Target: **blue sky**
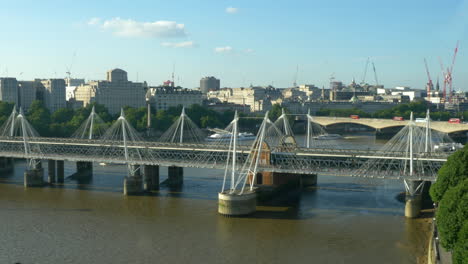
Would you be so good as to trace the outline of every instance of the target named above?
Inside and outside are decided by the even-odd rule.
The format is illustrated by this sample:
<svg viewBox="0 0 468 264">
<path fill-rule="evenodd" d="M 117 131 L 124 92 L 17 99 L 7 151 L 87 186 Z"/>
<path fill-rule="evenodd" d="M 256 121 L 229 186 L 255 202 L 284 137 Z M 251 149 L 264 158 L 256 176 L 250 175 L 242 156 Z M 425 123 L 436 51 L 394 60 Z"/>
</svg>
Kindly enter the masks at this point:
<svg viewBox="0 0 468 264">
<path fill-rule="evenodd" d="M 108 69 L 119 67 L 127 71 L 131 80 L 145 80 L 154 86 L 169 78 L 175 63 L 176 82 L 185 87 L 198 87 L 200 77 L 213 75 L 221 79 L 221 85 L 232 87 L 272 84 L 277 87 L 291 87 L 298 64 L 298 83 L 310 83 L 327 87 L 331 73 L 336 79 L 349 83 L 354 76 L 359 82 L 362 78 L 367 57 L 374 61 L 379 81 L 389 87 L 400 85 L 422 88 L 427 80 L 422 59 L 427 58 L 434 83 L 441 71 L 438 56 L 449 66 L 456 41 L 460 40 L 459 52 L 454 70 L 454 85 L 457 89 L 468 90 L 468 0 L 357 1 L 333 0 L 324 1 L 302 0 L 276 1 L 215 0 L 83 1 L 5 1 L 0 2 L 0 76 L 12 76 L 22 79 L 64 77 L 68 67 L 73 60 L 72 77 L 103 80 Z M 375 83 L 370 66 L 366 78 L 368 83 Z"/>
</svg>

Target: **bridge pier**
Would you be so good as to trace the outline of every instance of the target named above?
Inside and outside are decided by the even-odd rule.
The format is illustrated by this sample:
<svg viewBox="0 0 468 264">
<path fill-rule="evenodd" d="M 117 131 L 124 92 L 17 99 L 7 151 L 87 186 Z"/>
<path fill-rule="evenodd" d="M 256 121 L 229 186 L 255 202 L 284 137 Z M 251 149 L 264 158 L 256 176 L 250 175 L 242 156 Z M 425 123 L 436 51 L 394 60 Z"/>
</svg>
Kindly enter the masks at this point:
<svg viewBox="0 0 468 264">
<path fill-rule="evenodd" d="M 169 186 L 175 187 L 180 186 L 183 184 L 183 167 L 171 166 L 169 167 L 168 168 L 168 182 Z"/>
<path fill-rule="evenodd" d="M 44 170 L 43 170 L 41 162 L 38 162 L 33 169 L 25 170 L 24 175 L 24 186 L 27 187 L 40 187 L 44 185 Z"/>
<path fill-rule="evenodd" d="M 144 179 L 143 183 L 144 187 L 144 190 L 148 192 L 156 190 L 160 189 L 159 188 L 159 166 L 149 165 L 145 165 L 144 168 Z"/>
<path fill-rule="evenodd" d="M 76 164 L 76 168 L 77 172 L 72 176 L 78 180 L 88 180 L 92 178 L 93 172 L 93 163 L 91 162 L 77 162 Z"/>
<path fill-rule="evenodd" d="M 218 193 L 218 213 L 225 216 L 240 216 L 252 214 L 256 211 L 256 204 L 257 198 L 255 190 L 251 191 L 246 189 L 241 195 L 240 190 L 236 190 L 232 195 L 229 190 Z"/>
<path fill-rule="evenodd" d="M 140 171 L 140 165 L 131 165 L 131 171 L 128 176 L 127 175 L 124 179 L 124 195 L 137 195 L 143 193 L 142 178 Z"/>
<path fill-rule="evenodd" d="M 56 161 L 54 160 L 48 160 L 48 183 L 50 184 L 54 184 L 56 181 Z"/>
<path fill-rule="evenodd" d="M 300 177 L 300 181 L 301 187 L 306 188 L 304 187 L 316 186 L 317 184 L 317 174 L 302 174 Z"/>
<path fill-rule="evenodd" d="M 1 157 L 0 160 L 0 172 L 7 172 L 12 171 L 13 167 L 13 159 L 11 158 L 5 157 Z"/>
<path fill-rule="evenodd" d="M 421 209 L 422 205 L 422 201 L 421 188 L 424 186 L 421 186 L 425 183 L 421 181 L 404 181 L 406 182 L 406 186 L 405 209 L 405 217 L 410 218 L 415 218 L 419 216 Z"/>
<path fill-rule="evenodd" d="M 64 161 L 62 160 L 58 160 L 56 161 L 57 173 L 57 182 L 60 183 L 64 183 Z"/>
</svg>

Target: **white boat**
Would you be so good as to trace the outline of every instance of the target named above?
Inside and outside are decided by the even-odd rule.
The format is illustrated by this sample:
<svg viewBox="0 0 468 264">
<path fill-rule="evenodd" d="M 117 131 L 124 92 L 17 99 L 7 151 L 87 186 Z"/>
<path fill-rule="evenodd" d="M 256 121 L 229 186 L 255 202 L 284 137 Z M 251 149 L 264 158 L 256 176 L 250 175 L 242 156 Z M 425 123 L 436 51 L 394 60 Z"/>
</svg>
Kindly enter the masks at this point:
<svg viewBox="0 0 468 264">
<path fill-rule="evenodd" d="M 439 143 L 434 146 L 434 151 L 439 152 L 447 152 L 456 151 L 463 148 L 463 145 L 460 143 Z"/>
<path fill-rule="evenodd" d="M 232 134 L 233 133 L 227 132 L 223 133 L 216 133 L 211 135 L 206 138 L 206 141 L 227 141 L 231 140 Z M 238 134 L 238 139 L 239 141 L 246 140 L 253 140 L 257 137 L 252 133 L 246 132 L 242 132 Z"/>
<path fill-rule="evenodd" d="M 342 137 L 341 135 L 337 134 L 322 134 L 324 135 L 320 135 L 315 137 L 312 137 L 317 140 L 330 140 L 341 139 Z"/>
</svg>

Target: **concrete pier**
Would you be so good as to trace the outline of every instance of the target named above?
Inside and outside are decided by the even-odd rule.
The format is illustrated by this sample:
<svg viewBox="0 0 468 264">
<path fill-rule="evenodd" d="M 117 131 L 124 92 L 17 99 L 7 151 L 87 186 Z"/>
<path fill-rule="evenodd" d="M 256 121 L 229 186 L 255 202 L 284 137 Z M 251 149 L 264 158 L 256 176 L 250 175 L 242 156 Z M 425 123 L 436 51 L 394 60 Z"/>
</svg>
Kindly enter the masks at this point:
<svg viewBox="0 0 468 264">
<path fill-rule="evenodd" d="M 149 165 L 145 165 L 144 168 L 144 176 L 143 185 L 144 190 L 149 192 L 150 191 L 158 190 L 159 188 L 159 166 Z"/>
<path fill-rule="evenodd" d="M 50 184 L 54 184 L 56 181 L 56 161 L 54 160 L 48 160 L 48 183 Z"/>
<path fill-rule="evenodd" d="M 140 171 L 140 166 L 138 165 L 132 165 L 132 171 L 129 175 L 124 178 L 124 195 L 137 195 L 143 193 L 143 180 Z"/>
<path fill-rule="evenodd" d="M 252 214 L 256 211 L 256 191 L 245 190 L 241 195 L 239 190 L 236 190 L 234 193 L 230 194 L 229 191 L 225 191 L 218 194 L 218 213 L 227 216 L 240 216 Z"/>
<path fill-rule="evenodd" d="M 64 183 L 64 161 L 62 160 L 57 160 L 56 162 L 57 178 L 57 182 L 60 183 Z"/>
<path fill-rule="evenodd" d="M 410 218 L 415 218 L 419 216 L 421 210 L 422 204 L 421 189 L 423 186 L 415 193 L 411 195 L 407 190 L 405 200 L 405 217 Z M 409 189 L 414 190 L 416 190 L 421 183 L 421 181 L 409 181 L 407 182 Z"/>
<path fill-rule="evenodd" d="M 93 163 L 91 162 L 77 162 L 76 165 L 76 169 L 77 171 L 76 176 L 82 178 L 80 177 L 87 178 L 92 177 L 93 169 Z"/>
<path fill-rule="evenodd" d="M 317 174 L 302 174 L 300 178 L 300 181 L 301 187 L 305 188 L 307 187 L 316 186 L 317 184 Z"/>
<path fill-rule="evenodd" d="M 24 173 L 24 186 L 27 187 L 40 187 L 44 185 L 44 171 L 40 162 L 36 164 L 35 168 L 27 170 Z"/>
<path fill-rule="evenodd" d="M 183 184 L 183 167 L 171 166 L 169 167 L 168 168 L 168 185 L 174 187 L 179 186 Z"/>
<path fill-rule="evenodd" d="M 4 157 L 0 157 L 0 173 L 3 172 L 8 172 L 13 170 L 13 160 L 12 158 Z"/>
</svg>

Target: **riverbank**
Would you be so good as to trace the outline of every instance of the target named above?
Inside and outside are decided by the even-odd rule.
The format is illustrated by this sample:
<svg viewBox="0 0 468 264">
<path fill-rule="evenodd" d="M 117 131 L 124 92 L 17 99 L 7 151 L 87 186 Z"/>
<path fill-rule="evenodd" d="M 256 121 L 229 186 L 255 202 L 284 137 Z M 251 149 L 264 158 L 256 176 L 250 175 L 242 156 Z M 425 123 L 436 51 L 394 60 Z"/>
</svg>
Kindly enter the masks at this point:
<svg viewBox="0 0 468 264">
<path fill-rule="evenodd" d="M 421 232 L 421 236 L 418 237 L 422 240 L 418 244 L 416 259 L 418 264 L 433 264 L 429 262 L 429 254 L 432 254 L 432 248 L 433 226 L 433 221 L 435 210 L 433 209 L 423 209 L 419 218 L 412 220 L 416 222 L 419 226 L 419 231 Z"/>
</svg>

